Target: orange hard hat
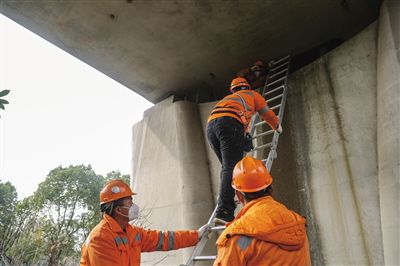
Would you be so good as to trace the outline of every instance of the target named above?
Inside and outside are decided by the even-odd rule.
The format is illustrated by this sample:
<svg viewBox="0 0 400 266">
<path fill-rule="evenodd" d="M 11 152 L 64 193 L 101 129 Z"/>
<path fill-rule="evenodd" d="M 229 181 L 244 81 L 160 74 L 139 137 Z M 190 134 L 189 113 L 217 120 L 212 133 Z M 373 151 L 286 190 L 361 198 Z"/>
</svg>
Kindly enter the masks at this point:
<svg viewBox="0 0 400 266">
<path fill-rule="evenodd" d="M 241 192 L 256 192 L 264 189 L 272 184 L 273 179 L 269 172 L 261 160 L 256 159 L 252 157 L 246 156 L 236 164 L 234 170 L 233 169 L 232 186 L 233 188 Z"/>
<path fill-rule="evenodd" d="M 231 92 L 233 92 L 233 89 L 237 87 L 241 87 L 244 86 L 248 88 L 246 89 L 250 89 L 250 85 L 245 78 L 241 77 L 237 77 L 232 80 L 230 88 Z"/>
<path fill-rule="evenodd" d="M 131 189 L 125 182 L 119 179 L 115 179 L 108 182 L 102 190 L 101 189 L 100 196 L 100 204 L 102 204 L 114 201 L 122 198 L 131 196 L 136 194 Z"/>
</svg>

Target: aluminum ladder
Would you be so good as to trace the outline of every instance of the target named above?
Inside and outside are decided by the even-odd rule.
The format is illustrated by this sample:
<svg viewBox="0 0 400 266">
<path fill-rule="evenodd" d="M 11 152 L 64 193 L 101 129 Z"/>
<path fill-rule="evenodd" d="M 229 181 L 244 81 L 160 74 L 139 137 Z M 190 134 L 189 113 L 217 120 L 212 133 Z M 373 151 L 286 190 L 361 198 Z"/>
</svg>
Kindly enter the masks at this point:
<svg viewBox="0 0 400 266">
<path fill-rule="evenodd" d="M 290 54 L 277 60 L 273 60 L 269 63 L 270 69 L 267 75 L 265 85 L 259 92 L 265 98 L 268 105 L 275 113 L 278 113 L 279 122 L 282 124 L 283 117 L 287 95 L 287 78 L 289 74 L 290 60 Z M 277 147 L 280 134 L 270 129 L 266 122 L 261 120 L 258 114 L 255 114 L 250 123 L 251 133 L 255 142 L 254 149 L 247 154 L 259 159 L 263 161 L 269 171 L 271 170 L 272 164 L 275 158 L 277 158 Z M 209 239 L 209 235 L 213 232 L 220 232 L 224 230 L 226 226 L 214 226 L 213 221 L 215 217 L 217 209 L 217 205 L 211 215 L 207 223 L 208 229 L 195 247 L 191 255 L 186 264 L 181 264 L 181 266 L 193 266 L 198 261 L 212 261 L 216 259 L 216 255 L 200 256 Z"/>
</svg>

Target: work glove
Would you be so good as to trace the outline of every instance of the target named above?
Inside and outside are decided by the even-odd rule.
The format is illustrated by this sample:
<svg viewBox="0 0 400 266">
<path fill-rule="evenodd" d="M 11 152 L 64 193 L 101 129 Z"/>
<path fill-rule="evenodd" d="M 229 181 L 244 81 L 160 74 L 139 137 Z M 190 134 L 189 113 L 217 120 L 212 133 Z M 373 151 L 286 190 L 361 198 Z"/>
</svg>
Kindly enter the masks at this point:
<svg viewBox="0 0 400 266">
<path fill-rule="evenodd" d="M 199 238 L 200 240 L 203 236 L 208 230 L 211 226 L 210 224 L 206 224 L 202 226 L 198 229 Z"/>
<path fill-rule="evenodd" d="M 280 134 L 281 134 L 283 130 L 281 125 L 280 123 L 276 129 L 276 132 Z"/>
</svg>

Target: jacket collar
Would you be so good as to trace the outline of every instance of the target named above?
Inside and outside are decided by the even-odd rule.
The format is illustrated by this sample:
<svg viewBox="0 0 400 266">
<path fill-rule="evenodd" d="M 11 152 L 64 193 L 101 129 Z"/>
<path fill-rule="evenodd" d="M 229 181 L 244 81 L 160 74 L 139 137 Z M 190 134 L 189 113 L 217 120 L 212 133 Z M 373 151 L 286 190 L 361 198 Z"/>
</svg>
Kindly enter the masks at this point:
<svg viewBox="0 0 400 266">
<path fill-rule="evenodd" d="M 236 216 L 234 220 L 233 221 L 226 224 L 227 227 L 231 224 L 233 223 L 245 214 L 251 207 L 260 202 L 272 200 L 274 199 L 270 196 L 264 196 L 266 197 L 261 197 L 257 199 L 251 201 L 245 204 L 245 205 L 239 212 Z"/>
<path fill-rule="evenodd" d="M 103 217 L 103 219 L 109 226 L 112 231 L 116 233 L 122 233 L 124 232 L 121 227 L 116 220 L 109 215 L 105 213 Z"/>
</svg>

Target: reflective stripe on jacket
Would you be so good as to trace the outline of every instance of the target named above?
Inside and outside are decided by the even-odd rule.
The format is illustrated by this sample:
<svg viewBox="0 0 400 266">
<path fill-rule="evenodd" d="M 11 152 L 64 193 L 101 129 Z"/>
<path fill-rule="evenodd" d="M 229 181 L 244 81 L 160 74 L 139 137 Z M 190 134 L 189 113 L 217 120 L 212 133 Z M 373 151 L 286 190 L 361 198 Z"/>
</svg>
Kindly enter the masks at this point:
<svg viewBox="0 0 400 266">
<path fill-rule="evenodd" d="M 296 213 L 287 209 L 285 206 L 277 202 L 270 196 L 266 196 L 252 201 L 245 205 L 231 224 L 230 223 L 217 240 L 218 254 L 213 266 L 227 266 L 233 265 L 237 266 L 246 265 L 299 265 L 303 266 L 311 264 L 309 252 L 309 245 L 306 233 L 305 224 L 305 219 Z"/>
<path fill-rule="evenodd" d="M 82 253 L 80 265 L 103 266 L 119 265 L 123 266 L 128 265 L 133 266 L 140 265 L 140 252 L 164 251 L 193 246 L 198 242 L 198 231 L 174 231 L 165 232 L 153 230 L 146 230 L 139 227 L 128 225 L 124 232 L 118 223 L 110 216 L 105 214 L 101 222 L 93 229 L 85 242 L 82 246 Z"/>
<path fill-rule="evenodd" d="M 249 125 L 252 115 L 257 111 L 263 119 L 269 124 L 271 128 L 276 129 L 279 124 L 279 118 L 275 114 L 268 106 L 264 98 L 260 94 L 255 91 L 251 90 L 241 90 L 225 97 L 220 101 L 216 105 L 212 111 L 208 119 L 208 123 L 209 122 L 214 119 L 221 117 L 227 116 L 232 117 L 236 119 L 243 124 L 246 131 Z"/>
</svg>

